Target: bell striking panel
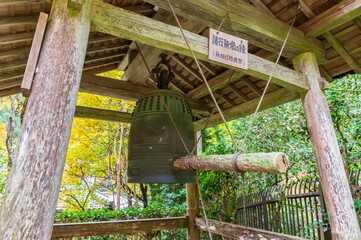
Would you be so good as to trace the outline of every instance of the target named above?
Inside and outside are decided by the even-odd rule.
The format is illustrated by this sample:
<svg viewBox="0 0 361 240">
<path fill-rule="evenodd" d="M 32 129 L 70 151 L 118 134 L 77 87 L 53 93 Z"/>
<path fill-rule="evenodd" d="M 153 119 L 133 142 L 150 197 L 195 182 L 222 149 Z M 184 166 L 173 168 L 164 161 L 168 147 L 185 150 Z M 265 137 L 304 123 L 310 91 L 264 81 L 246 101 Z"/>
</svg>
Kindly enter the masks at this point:
<svg viewBox="0 0 361 240">
<path fill-rule="evenodd" d="M 164 97 L 164 101 L 168 108 L 190 152 L 191 152 L 195 144 L 194 135 L 194 130 L 191 110 L 185 99 L 179 94 L 170 90 L 160 89 L 145 94 L 137 103 L 133 115 L 129 139 L 128 170 L 128 183 L 186 183 L 195 182 L 196 178 L 195 171 L 179 169 L 173 166 L 173 159 L 177 156 L 186 156 L 188 153 L 183 144 L 172 122 L 161 98 Z"/>
</svg>

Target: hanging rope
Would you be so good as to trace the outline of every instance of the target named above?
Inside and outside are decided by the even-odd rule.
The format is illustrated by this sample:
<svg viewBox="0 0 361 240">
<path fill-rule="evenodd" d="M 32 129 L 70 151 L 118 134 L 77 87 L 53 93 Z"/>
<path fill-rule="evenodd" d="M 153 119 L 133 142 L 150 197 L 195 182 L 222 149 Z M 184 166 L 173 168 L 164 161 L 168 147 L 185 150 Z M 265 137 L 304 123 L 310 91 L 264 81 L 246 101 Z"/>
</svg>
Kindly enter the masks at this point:
<svg viewBox="0 0 361 240">
<path fill-rule="evenodd" d="M 238 146 L 232 134 L 228 125 L 220 108 L 217 101 L 216 100 L 214 95 L 202 70 L 201 69 L 199 62 L 194 53 L 184 33 L 184 31 L 179 21 L 178 17 L 177 17 L 173 8 L 169 0 L 167 0 L 167 1 L 175 19 L 188 48 L 190 51 L 193 58 L 196 63 L 198 70 L 200 73 L 204 83 L 205 83 L 207 88 L 216 107 L 221 117 L 232 140 L 237 150 L 238 148 Z"/>
</svg>

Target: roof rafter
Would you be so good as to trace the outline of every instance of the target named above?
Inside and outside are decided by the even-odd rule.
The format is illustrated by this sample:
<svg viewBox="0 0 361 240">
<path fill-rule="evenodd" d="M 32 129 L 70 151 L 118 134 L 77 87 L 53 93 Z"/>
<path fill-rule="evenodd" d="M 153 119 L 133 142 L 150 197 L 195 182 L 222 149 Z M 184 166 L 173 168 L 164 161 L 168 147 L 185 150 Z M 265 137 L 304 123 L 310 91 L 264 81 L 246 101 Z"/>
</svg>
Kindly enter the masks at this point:
<svg viewBox="0 0 361 240">
<path fill-rule="evenodd" d="M 323 35 L 325 38 L 336 51 L 356 73 L 361 73 L 361 68 L 359 65 L 347 51 L 344 47 L 330 31 L 326 31 Z M 304 1 L 305 0 L 300 0 L 301 8 L 302 12 L 309 18 L 313 18 L 316 16 L 315 14 L 308 6 Z M 322 76 L 323 74 L 324 76 L 324 70 L 323 72 Z"/>
<path fill-rule="evenodd" d="M 98 0 L 94 0 L 91 15 L 92 26 L 95 30 L 120 37 L 150 45 L 159 48 L 190 56 L 192 56 L 178 28 L 113 6 Z M 303 91 L 307 89 L 307 86 L 304 75 L 301 74 L 291 69 L 278 65 L 273 75 L 272 82 L 289 89 L 297 91 Z M 249 61 L 248 66 L 248 70 L 242 70 L 238 68 L 222 64 L 217 63 L 218 65 L 238 71 L 266 80 L 269 78 L 270 71 L 273 67 L 274 63 L 249 53 L 248 57 Z M 186 31 L 185 31 L 186 36 L 190 41 L 191 47 L 199 60 L 214 63 L 216 63 L 208 59 L 208 38 Z"/>
<path fill-rule="evenodd" d="M 336 27 L 341 25 L 361 15 L 361 1 L 357 0 L 343 0 L 342 2 L 336 5 L 324 12 L 313 18 L 299 27 L 299 29 L 305 32 L 306 36 L 311 37 L 316 37 L 333 29 Z"/>
</svg>

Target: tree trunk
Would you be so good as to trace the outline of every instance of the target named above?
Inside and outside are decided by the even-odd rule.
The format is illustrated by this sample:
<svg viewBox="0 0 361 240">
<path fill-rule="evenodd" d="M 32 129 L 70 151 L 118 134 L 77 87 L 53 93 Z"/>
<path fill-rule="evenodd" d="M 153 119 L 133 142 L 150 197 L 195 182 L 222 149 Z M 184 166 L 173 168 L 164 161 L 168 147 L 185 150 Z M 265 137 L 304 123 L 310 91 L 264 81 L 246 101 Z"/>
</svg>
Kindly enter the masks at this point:
<svg viewBox="0 0 361 240">
<path fill-rule="evenodd" d="M 143 183 L 141 183 L 139 184 L 142 196 L 143 206 L 143 208 L 146 208 L 148 206 L 147 195 L 148 186 L 147 186 Z"/>
<path fill-rule="evenodd" d="M 38 64 L 39 71 L 34 78 L 31 92 L 23 122 L 16 152 L 14 164 L 7 184 L 1 213 L 0 228 L 0 238 L 9 240 L 26 239 L 50 239 L 53 227 L 54 218 L 65 161 L 72 123 L 85 55 L 90 27 L 89 13 L 91 6 L 91 0 L 84 0 L 79 4 L 80 10 L 68 9 L 68 1 L 54 0 L 51 13 Z"/>
<path fill-rule="evenodd" d="M 331 228 L 333 240 L 352 240 L 361 239 L 360 227 L 359 226 L 350 189 L 344 167 L 331 117 L 326 99 L 318 84 L 318 80 L 320 75 L 316 59 L 313 53 L 305 53 L 298 56 L 294 59 L 294 65 L 300 72 L 304 73 L 309 83 L 309 91 L 303 95 L 303 103 L 309 129 L 312 144 L 320 176 L 323 193 L 325 200 Z"/>
<path fill-rule="evenodd" d="M 245 172 L 253 172 L 278 173 L 284 172 L 287 168 L 288 164 L 288 157 L 285 153 L 276 152 L 274 153 L 262 153 L 240 154 L 237 160 L 237 165 L 240 171 Z M 188 156 L 177 159 L 174 163 L 175 166 L 184 169 L 206 170 L 227 171 L 235 171 L 232 165 L 233 158 L 234 154 L 229 154 L 225 155 L 210 155 L 192 156 Z"/>
<path fill-rule="evenodd" d="M 9 172 L 13 164 L 13 162 L 15 158 L 15 154 L 13 144 L 13 136 L 15 128 L 16 120 L 15 107 L 14 98 L 13 96 L 9 96 L 11 103 L 10 115 L 8 120 L 8 124 L 6 128 L 7 133 L 6 142 L 6 146 L 8 154 L 8 170 Z"/>
<path fill-rule="evenodd" d="M 119 146 L 117 160 L 117 164 L 116 162 L 117 168 L 117 191 L 116 204 L 116 208 L 119 209 L 120 209 L 120 204 L 121 186 L 121 172 L 120 165 L 122 150 L 123 141 L 124 129 L 123 123 L 121 123 L 120 126 L 120 131 Z M 117 154 L 117 151 L 115 151 L 115 154 Z"/>
</svg>

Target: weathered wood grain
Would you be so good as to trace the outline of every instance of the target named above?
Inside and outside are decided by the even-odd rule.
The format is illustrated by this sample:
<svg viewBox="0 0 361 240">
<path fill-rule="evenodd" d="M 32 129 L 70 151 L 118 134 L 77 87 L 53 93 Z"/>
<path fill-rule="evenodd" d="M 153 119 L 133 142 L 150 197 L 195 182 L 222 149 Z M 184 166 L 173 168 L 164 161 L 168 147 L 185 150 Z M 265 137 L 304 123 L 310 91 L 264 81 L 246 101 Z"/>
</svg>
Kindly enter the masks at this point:
<svg viewBox="0 0 361 240">
<path fill-rule="evenodd" d="M 33 79 L 32 93 L 29 98 L 21 129 L 14 162 L 6 187 L 0 219 L 0 238 L 9 240 L 28 239 L 50 239 L 52 231 L 54 218 L 65 161 L 72 123 L 85 55 L 90 27 L 89 13 L 91 6 L 91 0 L 82 0 L 80 12 L 67 9 L 67 1 L 55 0 L 53 5 L 38 64 L 40 70 Z"/>
<path fill-rule="evenodd" d="M 331 8 L 318 15 L 307 22 L 298 27 L 301 30 L 309 37 L 316 37 L 333 29 L 336 27 L 341 25 L 361 15 L 361 1 L 357 0 L 344 0 L 337 4 Z"/>
<path fill-rule="evenodd" d="M 84 118 L 100 120 L 111 121 L 118 122 L 131 123 L 132 117 L 131 113 L 122 112 L 109 110 L 79 106 L 77 106 L 76 109 L 74 117 L 80 118 Z"/>
<path fill-rule="evenodd" d="M 234 239 L 243 239 L 243 232 L 246 227 L 238 225 L 219 221 L 208 219 L 210 231 L 216 234 Z M 248 239 L 251 240 L 306 240 L 306 239 L 289 235 L 268 231 L 260 229 L 250 228 L 246 228 L 249 232 Z M 205 220 L 201 218 L 197 218 L 196 221 L 198 228 L 204 231 L 207 231 L 207 228 Z"/>
<path fill-rule="evenodd" d="M 63 238 L 94 236 L 113 235 L 134 233 L 141 232 L 159 231 L 163 230 L 187 228 L 189 223 L 188 218 L 186 217 L 175 217 L 173 218 L 162 218 L 135 220 L 114 221 L 102 222 L 77 223 L 63 224 L 54 224 L 53 229 L 52 239 Z"/>
<path fill-rule="evenodd" d="M 346 62 L 355 72 L 356 73 L 361 73 L 361 67 L 353 58 L 342 45 L 336 38 L 336 37 L 329 32 L 325 32 L 323 35 L 330 44 L 340 55 Z"/>
<path fill-rule="evenodd" d="M 200 212 L 200 203 L 199 196 L 198 187 L 196 183 L 187 183 L 186 185 L 187 205 L 187 215 L 189 219 L 189 222 L 187 234 L 187 239 L 190 240 L 199 240 L 200 238 L 200 231 L 197 229 L 196 224 L 196 218 L 199 216 Z"/>
<path fill-rule="evenodd" d="M 23 79 L 21 86 L 22 92 L 24 97 L 29 97 L 31 89 L 33 79 L 38 61 L 39 56 L 44 36 L 47 23 L 48 15 L 48 14 L 41 12 L 38 20 L 37 25 L 30 52 L 27 62 Z"/>
<path fill-rule="evenodd" d="M 94 0 L 91 15 L 93 29 L 102 32 L 142 43 L 159 48 L 190 56 L 190 52 L 178 28 L 122 9 L 98 0 Z M 272 82 L 284 87 L 298 91 L 303 91 L 307 89 L 303 75 L 296 72 L 288 68 L 278 65 L 273 75 Z M 274 63 L 251 54 L 249 54 L 248 70 L 241 70 L 237 68 L 222 64 L 219 64 L 227 68 L 233 69 L 262 79 L 267 80 L 273 68 Z M 186 31 L 184 31 L 196 56 L 200 60 L 208 62 L 213 62 L 208 59 L 208 39 L 202 36 Z"/>
<path fill-rule="evenodd" d="M 227 83 L 231 83 L 237 80 L 244 75 L 243 73 L 234 71 L 232 70 L 227 70 L 223 72 L 214 77 L 207 81 L 212 91 L 214 91 L 223 87 L 227 85 Z M 193 99 L 199 99 L 209 94 L 208 87 L 204 84 L 201 85 L 188 92 L 187 95 Z"/>
<path fill-rule="evenodd" d="M 352 240 L 361 239 L 360 227 L 357 218 L 348 182 L 338 144 L 326 97 L 321 90 L 317 81 L 320 75 L 315 57 L 312 53 L 305 53 L 298 56 L 294 59 L 294 65 L 297 70 L 305 74 L 309 82 L 310 90 L 303 95 L 303 106 L 305 112 L 313 149 L 319 172 L 328 214 L 332 235 L 332 239 L 341 240 Z"/>
<path fill-rule="evenodd" d="M 237 160 L 237 165 L 240 171 L 245 172 L 256 172 L 273 173 L 278 174 L 283 172 L 287 169 L 288 165 L 288 157 L 286 154 L 279 152 L 272 153 L 248 153 L 240 154 Z M 233 158 L 234 154 L 227 154 L 225 155 L 209 155 L 187 156 L 179 158 L 174 161 L 174 166 L 180 168 L 184 169 L 205 170 L 225 171 L 232 172 L 236 172 L 232 165 Z"/>
<path fill-rule="evenodd" d="M 275 53 L 279 52 L 289 29 L 288 24 L 243 1 L 231 0 L 226 1 L 222 0 L 171 0 L 172 6 L 178 15 L 191 19 L 194 21 L 203 23 L 206 26 L 217 29 L 225 16 L 228 12 L 229 20 L 223 22 L 221 31 L 225 32 L 232 35 L 237 35 L 247 40 L 252 44 L 260 47 Z M 304 36 L 303 32 L 297 29 L 293 29 L 290 35 L 282 55 L 289 57 L 293 57 L 298 54 L 306 51 L 313 52 L 319 57 L 320 62 L 325 60 L 323 47 L 321 42 L 317 40 L 308 38 Z M 167 1 L 157 0 L 145 0 L 147 1 L 170 11 L 170 9 Z"/>
</svg>

